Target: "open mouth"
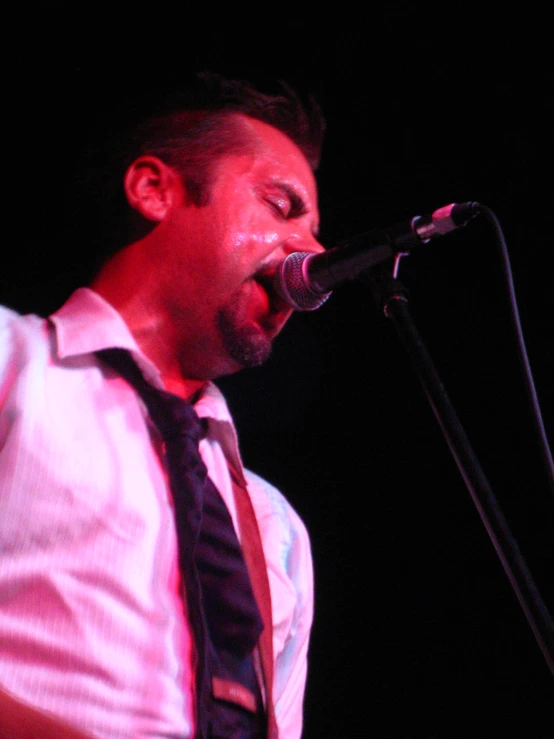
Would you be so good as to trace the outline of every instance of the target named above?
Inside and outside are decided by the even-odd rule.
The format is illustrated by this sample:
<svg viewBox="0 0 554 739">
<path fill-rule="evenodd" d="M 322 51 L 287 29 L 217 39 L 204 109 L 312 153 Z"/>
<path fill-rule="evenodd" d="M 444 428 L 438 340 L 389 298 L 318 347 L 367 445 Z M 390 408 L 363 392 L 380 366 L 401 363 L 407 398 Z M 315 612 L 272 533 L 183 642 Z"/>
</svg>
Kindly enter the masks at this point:
<svg viewBox="0 0 554 739">
<path fill-rule="evenodd" d="M 274 278 L 273 273 L 264 272 L 255 274 L 253 278 L 256 283 L 263 289 L 267 296 L 268 302 L 268 315 L 271 316 L 290 311 L 290 307 L 276 291 L 274 285 Z"/>
<path fill-rule="evenodd" d="M 267 310 L 263 318 L 260 322 L 261 327 L 272 334 L 278 333 L 286 322 L 292 312 L 291 308 L 276 291 L 274 285 L 274 272 L 261 272 L 253 275 L 253 280 L 263 291 L 267 300 Z"/>
</svg>

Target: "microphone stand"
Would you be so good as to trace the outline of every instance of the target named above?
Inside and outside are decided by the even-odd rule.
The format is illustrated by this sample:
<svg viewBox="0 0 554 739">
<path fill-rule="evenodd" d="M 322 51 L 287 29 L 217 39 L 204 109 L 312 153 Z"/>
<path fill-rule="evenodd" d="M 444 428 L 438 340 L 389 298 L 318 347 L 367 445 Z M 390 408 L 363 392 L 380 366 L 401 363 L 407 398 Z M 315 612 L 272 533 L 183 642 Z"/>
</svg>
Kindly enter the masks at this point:
<svg viewBox="0 0 554 739">
<path fill-rule="evenodd" d="M 449 399 L 410 313 L 406 288 L 396 277 L 399 260 L 403 254 L 397 254 L 393 273 L 381 268 L 369 270 L 361 277 L 370 287 L 374 300 L 393 323 L 402 342 L 411 357 L 412 365 L 421 382 L 422 386 L 485 527 L 498 555 L 548 665 L 554 676 L 554 626 L 548 610 L 540 595 L 493 493 L 489 483 L 475 455 L 465 432 Z"/>
</svg>

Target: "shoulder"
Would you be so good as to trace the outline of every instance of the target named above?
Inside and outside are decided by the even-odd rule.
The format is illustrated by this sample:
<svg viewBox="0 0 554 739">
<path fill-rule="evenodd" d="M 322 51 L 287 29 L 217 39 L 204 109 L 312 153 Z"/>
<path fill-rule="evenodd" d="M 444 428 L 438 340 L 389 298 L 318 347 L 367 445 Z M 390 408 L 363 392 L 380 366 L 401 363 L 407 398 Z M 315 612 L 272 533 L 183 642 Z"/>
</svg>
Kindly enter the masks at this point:
<svg viewBox="0 0 554 739">
<path fill-rule="evenodd" d="M 22 315 L 11 309 L 0 305 L 0 367 L 16 355 L 26 355 L 29 349 L 45 341 L 45 319 L 35 314 Z"/>
<path fill-rule="evenodd" d="M 301 529 L 305 531 L 305 526 L 299 515 L 281 491 L 261 476 L 248 469 L 244 469 L 245 477 L 254 503 L 263 504 L 264 508 L 268 509 L 266 512 L 283 518 L 283 522 L 288 526 Z"/>
<path fill-rule="evenodd" d="M 283 556 L 295 552 L 303 557 L 310 557 L 310 544 L 309 535 L 305 524 L 297 512 L 280 490 L 259 475 L 250 470 L 244 470 L 249 492 L 256 514 L 257 519 L 264 539 L 271 542 L 273 546 L 278 548 Z"/>
<path fill-rule="evenodd" d="M 249 492 L 257 517 L 268 574 L 273 615 L 273 645 L 276 664 L 276 679 L 275 696 L 281 695 L 292 669 L 299 667 L 302 671 L 305 660 L 301 655 L 306 646 L 313 618 L 314 584 L 313 562 L 309 536 L 303 521 L 282 493 L 274 486 L 252 471 L 245 471 Z"/>
<path fill-rule="evenodd" d="M 20 314 L 14 310 L 4 305 L 0 305 L 0 325 L 7 323 L 14 318 L 20 317 Z"/>
<path fill-rule="evenodd" d="M 35 314 L 21 314 L 6 306 L 0 305 L 0 337 L 6 342 L 10 337 L 23 336 L 31 337 L 41 332 L 41 328 L 45 322 L 44 318 Z"/>
<path fill-rule="evenodd" d="M 44 318 L 34 314 L 22 315 L 4 306 L 0 306 L 0 403 L 5 399 L 6 395 L 21 374 L 35 359 L 42 363 L 46 362 L 50 352 L 47 323 Z"/>
<path fill-rule="evenodd" d="M 0 305 L 0 341 L 6 341 L 13 331 L 18 321 L 23 317 L 19 313 L 5 306 Z"/>
</svg>

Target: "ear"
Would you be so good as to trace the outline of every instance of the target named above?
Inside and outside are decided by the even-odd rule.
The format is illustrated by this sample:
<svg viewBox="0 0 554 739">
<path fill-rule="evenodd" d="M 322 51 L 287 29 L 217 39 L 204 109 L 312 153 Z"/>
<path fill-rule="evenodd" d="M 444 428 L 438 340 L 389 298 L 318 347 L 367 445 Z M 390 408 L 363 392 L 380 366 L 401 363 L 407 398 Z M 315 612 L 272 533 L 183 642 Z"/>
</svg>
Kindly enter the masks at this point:
<svg viewBox="0 0 554 739">
<path fill-rule="evenodd" d="M 171 206 L 178 198 L 180 181 L 175 171 L 156 156 L 145 155 L 138 158 L 127 169 L 124 179 L 124 188 L 127 199 L 131 207 L 137 211 L 146 219 L 157 222 L 163 220 Z"/>
</svg>

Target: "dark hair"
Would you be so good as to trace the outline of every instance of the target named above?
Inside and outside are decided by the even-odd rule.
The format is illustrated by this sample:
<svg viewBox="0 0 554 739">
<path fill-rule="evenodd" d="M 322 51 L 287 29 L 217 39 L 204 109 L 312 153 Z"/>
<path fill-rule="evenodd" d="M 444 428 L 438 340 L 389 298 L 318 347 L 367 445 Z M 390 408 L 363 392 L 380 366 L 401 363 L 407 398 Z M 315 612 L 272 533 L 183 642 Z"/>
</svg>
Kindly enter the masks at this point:
<svg viewBox="0 0 554 739">
<path fill-rule="evenodd" d="M 164 101 L 160 110 L 152 114 L 132 131 L 132 142 L 127 153 L 127 167 L 137 156 L 148 153 L 157 155 L 163 160 L 179 169 L 187 179 L 194 181 L 202 171 L 224 154 L 239 152 L 248 146 L 244 131 L 232 114 L 239 113 L 263 121 L 282 131 L 300 148 L 314 171 L 318 168 L 325 122 L 319 106 L 311 95 L 304 102 L 295 91 L 284 82 L 280 83 L 280 92 L 271 94 L 262 92 L 248 82 L 226 79 L 214 73 L 205 72 L 196 76 L 194 83 L 187 91 Z"/>
<path fill-rule="evenodd" d="M 88 210 L 87 222 L 84 226 L 92 238 L 96 259 L 93 269 L 97 269 L 105 259 L 124 245 L 138 237 L 137 228 L 143 228 L 127 205 L 123 190 L 123 176 L 129 165 L 139 156 L 149 154 L 157 156 L 180 172 L 190 198 L 199 206 L 209 201 L 214 165 L 222 155 L 244 152 L 253 144 L 237 114 L 242 114 L 268 123 L 286 134 L 300 149 L 315 172 L 318 168 L 325 125 L 320 107 L 314 96 L 309 94 L 303 98 L 285 82 L 278 82 L 276 91 L 263 92 L 251 83 L 241 80 L 231 80 L 213 72 L 204 72 L 195 75 L 189 85 L 178 93 L 164 98 L 146 111 L 139 111 L 140 105 L 133 105 L 124 117 L 128 119 L 138 118 L 140 122 L 123 122 L 119 133 L 112 133 L 108 142 L 101 140 L 87 150 L 87 160 L 80 177 L 81 204 Z"/>
</svg>

